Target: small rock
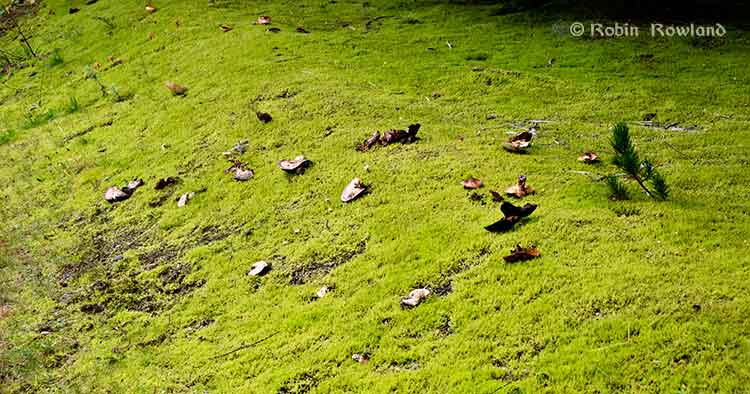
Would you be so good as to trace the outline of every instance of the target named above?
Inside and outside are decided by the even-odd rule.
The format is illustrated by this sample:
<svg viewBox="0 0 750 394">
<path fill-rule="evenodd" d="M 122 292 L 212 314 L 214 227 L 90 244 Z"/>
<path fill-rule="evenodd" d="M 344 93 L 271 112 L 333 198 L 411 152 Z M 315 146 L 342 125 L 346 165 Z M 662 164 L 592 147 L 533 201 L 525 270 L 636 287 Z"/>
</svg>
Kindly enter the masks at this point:
<svg viewBox="0 0 750 394">
<path fill-rule="evenodd" d="M 157 11 L 157 9 L 154 5 L 150 4 L 149 4 L 145 6 L 145 10 L 149 13 L 153 13 Z"/>
<path fill-rule="evenodd" d="M 415 307 L 421 303 L 425 299 L 429 296 L 430 292 L 427 288 L 421 288 L 420 289 L 416 289 L 410 292 L 409 296 L 402 298 L 400 303 L 402 307 Z"/>
<path fill-rule="evenodd" d="M 268 262 L 264 261 L 259 261 L 255 263 L 247 273 L 247 275 L 254 276 L 261 276 L 265 275 L 268 271 L 270 271 L 271 266 Z"/>
</svg>

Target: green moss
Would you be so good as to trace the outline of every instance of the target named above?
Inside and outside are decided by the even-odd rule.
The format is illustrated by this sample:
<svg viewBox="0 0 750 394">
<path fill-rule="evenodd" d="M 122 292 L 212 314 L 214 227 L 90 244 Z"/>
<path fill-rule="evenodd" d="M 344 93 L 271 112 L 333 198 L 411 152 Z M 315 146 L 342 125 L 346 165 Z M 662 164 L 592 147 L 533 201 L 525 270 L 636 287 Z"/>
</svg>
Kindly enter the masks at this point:
<svg viewBox="0 0 750 394">
<path fill-rule="evenodd" d="M 0 91 L 0 125 L 21 125 L 33 104 L 59 109 L 73 96 L 86 111 L 40 122 L 0 147 L 0 226 L 0 300 L 17 311 L 0 320 L 0 392 L 347 392 L 677 392 L 740 392 L 750 378 L 747 316 L 750 311 L 746 273 L 750 220 L 746 214 L 748 119 L 747 35 L 734 30 L 720 49 L 697 48 L 682 40 L 649 39 L 584 40 L 557 33 L 553 22 L 528 13 L 490 16 L 495 6 L 442 2 L 425 3 L 328 1 L 223 3 L 221 7 L 162 0 L 151 15 L 137 2 L 100 1 L 68 15 L 69 2 L 49 0 L 36 16 L 34 37 L 65 54 L 65 63 L 51 68 L 36 64 L 13 72 Z M 657 205 L 634 189 L 631 201 L 610 202 L 602 175 L 615 173 L 606 128 L 623 118 L 629 122 L 631 136 L 670 182 L 670 199 Z M 532 216 L 509 233 L 491 234 L 482 228 L 501 217 L 497 204 L 473 202 L 459 182 L 473 175 L 485 181 L 481 194 L 511 186 L 522 173 L 538 193 L 521 201 L 540 204 Z M 421 122 L 419 142 L 358 152 L 354 148 L 375 131 L 402 127 Z M 229 166 L 221 153 L 248 139 L 248 150 L 241 158 L 256 174 L 249 182 L 236 182 L 222 172 Z M 532 120 L 544 120 L 526 155 L 505 153 L 501 143 Z M 109 206 L 102 198 L 106 189 L 136 177 L 147 181 L 129 200 Z M 538 246 L 542 257 L 510 266 L 501 260 L 515 244 Z M 289 176 L 277 168 L 277 161 L 302 154 L 315 162 L 303 175 Z M 349 204 L 339 203 L 340 191 L 355 176 L 372 187 L 369 194 Z M 643 113 L 658 113 L 657 122 L 701 126 L 693 132 L 639 127 Z M 436 291 L 416 309 L 401 309 L 399 299 L 421 285 Z M 575 160 L 585 149 L 599 152 L 603 163 L 591 167 Z M 265 277 L 248 277 L 247 270 L 260 259 L 274 267 Z M 189 87 L 187 95 L 175 98 L 163 85 L 169 80 Z M 277 34 L 251 23 L 260 15 L 271 15 Z M 82 70 L 98 62 L 101 85 L 86 79 Z M 157 179 L 179 176 L 178 184 L 154 191 Z M 184 193 L 203 190 L 181 209 L 174 200 Z M 106 89 L 116 87 L 127 100 L 112 101 Z M 335 287 L 325 298 L 312 300 L 321 286 Z M 354 363 L 352 353 L 369 353 L 368 364 Z M 273 122 L 259 123 L 255 111 L 270 112 Z M 466 58 L 487 53 L 481 64 Z M 222 33 L 219 24 L 233 25 L 233 31 Z M 645 64 L 636 54 L 654 54 Z M 124 60 L 111 67 L 107 56 Z M 113 22 L 112 29 L 91 15 Z M 311 34 L 295 33 L 300 24 Z"/>
</svg>

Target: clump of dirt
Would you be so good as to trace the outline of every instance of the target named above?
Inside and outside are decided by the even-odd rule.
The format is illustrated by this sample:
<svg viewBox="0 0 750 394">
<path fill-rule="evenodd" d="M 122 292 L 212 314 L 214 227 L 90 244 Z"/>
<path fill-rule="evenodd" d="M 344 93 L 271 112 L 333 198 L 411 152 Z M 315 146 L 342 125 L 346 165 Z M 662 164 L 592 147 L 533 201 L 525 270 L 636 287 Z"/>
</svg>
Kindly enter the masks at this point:
<svg viewBox="0 0 750 394">
<path fill-rule="evenodd" d="M 451 335 L 454 333 L 453 324 L 449 316 L 443 316 L 441 324 L 437 327 L 437 332 L 438 336 L 446 337 Z"/>
<path fill-rule="evenodd" d="M 351 260 L 355 257 L 363 253 L 366 249 L 366 241 L 359 242 L 354 249 L 338 254 L 324 261 L 314 261 L 300 268 L 298 268 L 292 272 L 290 283 L 293 285 L 301 285 L 306 283 L 315 278 L 327 275 L 329 273 L 335 268 Z"/>
</svg>

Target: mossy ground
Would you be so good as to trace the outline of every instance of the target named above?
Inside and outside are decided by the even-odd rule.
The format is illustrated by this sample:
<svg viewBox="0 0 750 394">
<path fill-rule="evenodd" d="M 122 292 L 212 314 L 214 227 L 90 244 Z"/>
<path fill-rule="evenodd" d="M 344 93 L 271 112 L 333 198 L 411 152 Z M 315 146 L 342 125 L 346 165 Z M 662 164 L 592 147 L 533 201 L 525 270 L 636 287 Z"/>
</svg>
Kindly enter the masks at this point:
<svg viewBox="0 0 750 394">
<path fill-rule="evenodd" d="M 160 0 L 154 14 L 145 13 L 142 1 L 101 0 L 95 4 L 50 0 L 27 23 L 38 51 L 48 56 L 2 78 L 0 86 L 0 227 L 0 305 L 0 392 L 233 392 L 466 392 L 487 393 L 746 392 L 750 373 L 748 165 L 750 106 L 749 35 L 731 28 L 725 40 L 689 40 L 668 38 L 580 39 L 565 33 L 573 17 L 521 13 L 494 17 L 499 6 L 420 2 L 303 1 L 215 3 Z M 654 202 L 631 185 L 632 201 L 611 202 L 603 176 L 617 171 L 609 160 L 609 127 L 618 120 L 630 121 L 635 144 L 667 178 L 673 193 L 666 202 Z M 482 228 L 501 217 L 497 203 L 473 201 L 459 183 L 470 175 L 483 179 L 487 189 L 502 190 L 523 173 L 539 193 L 524 200 L 540 204 L 528 222 L 506 234 L 490 234 Z M 373 131 L 401 127 L 421 122 L 420 142 L 357 153 L 353 147 Z M 228 166 L 221 153 L 244 138 L 250 141 L 244 157 L 257 174 L 249 183 L 235 182 L 221 171 Z M 528 155 L 511 155 L 500 148 L 509 133 L 535 119 L 544 121 Z M 105 188 L 141 176 L 147 184 L 126 201 L 111 206 L 102 199 Z M 507 266 L 501 258 L 516 244 L 537 244 L 542 258 Z M 349 205 L 338 201 L 341 190 L 356 175 L 372 187 L 371 193 Z M 275 163 L 300 153 L 315 162 L 303 176 L 286 176 Z M 399 298 L 421 285 L 440 291 L 414 310 L 401 310 Z M 671 131 L 636 126 L 646 113 L 656 113 L 658 122 L 700 126 L 695 131 Z M 99 80 L 123 99 L 104 98 L 95 81 L 84 79 L 84 69 L 99 61 Z M 590 167 L 575 160 L 587 148 L 602 153 L 606 162 Z M 273 263 L 273 271 L 259 279 L 245 274 L 258 259 Z M 157 178 L 179 175 L 181 183 L 165 191 L 152 190 Z M 163 85 L 168 79 L 189 87 L 187 97 L 172 97 Z M 258 15 L 270 15 L 280 34 L 252 24 Z M 174 201 L 181 193 L 205 189 L 180 210 Z M 327 297 L 313 302 L 310 297 L 323 285 L 336 286 Z M 257 122 L 255 109 L 273 114 L 270 124 Z M 352 353 L 369 353 L 368 364 L 352 362 Z M 1 45 L 16 48 L 6 34 Z M 124 62 L 112 67 L 108 55 Z M 302 24 L 311 34 L 294 32 Z M 223 34 L 221 23 L 235 27 Z"/>
</svg>

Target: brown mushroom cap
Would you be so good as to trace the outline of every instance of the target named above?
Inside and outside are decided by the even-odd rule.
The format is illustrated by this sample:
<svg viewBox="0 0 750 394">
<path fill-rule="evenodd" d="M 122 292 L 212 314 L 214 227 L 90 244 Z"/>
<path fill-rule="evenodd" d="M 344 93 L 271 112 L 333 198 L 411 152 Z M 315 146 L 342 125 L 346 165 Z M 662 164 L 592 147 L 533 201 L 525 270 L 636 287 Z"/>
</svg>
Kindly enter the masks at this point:
<svg viewBox="0 0 750 394">
<path fill-rule="evenodd" d="M 361 180 L 359 178 L 355 178 L 346 186 L 341 195 L 341 201 L 346 203 L 352 201 L 360 196 L 367 190 L 366 186 L 362 184 Z"/>
<path fill-rule="evenodd" d="M 578 156 L 578 160 L 587 164 L 595 163 L 599 161 L 599 156 L 595 152 L 587 151 L 589 152 L 584 152 L 579 158 Z"/>
<path fill-rule="evenodd" d="M 462 184 L 465 189 L 477 189 L 483 186 L 483 182 L 480 179 L 472 177 L 463 181 L 462 180 Z"/>
</svg>

